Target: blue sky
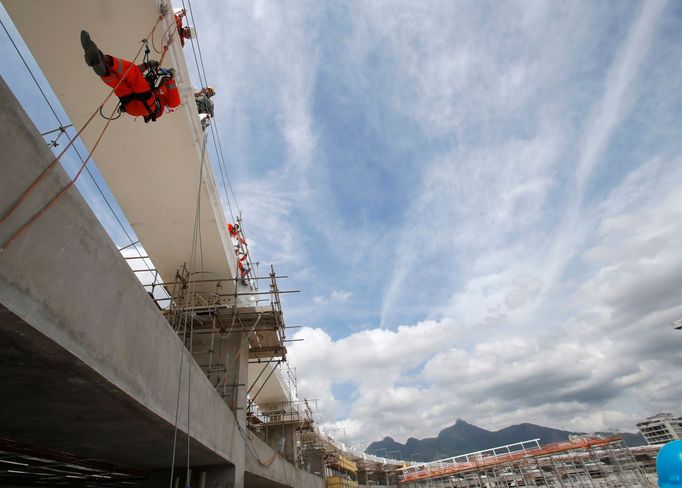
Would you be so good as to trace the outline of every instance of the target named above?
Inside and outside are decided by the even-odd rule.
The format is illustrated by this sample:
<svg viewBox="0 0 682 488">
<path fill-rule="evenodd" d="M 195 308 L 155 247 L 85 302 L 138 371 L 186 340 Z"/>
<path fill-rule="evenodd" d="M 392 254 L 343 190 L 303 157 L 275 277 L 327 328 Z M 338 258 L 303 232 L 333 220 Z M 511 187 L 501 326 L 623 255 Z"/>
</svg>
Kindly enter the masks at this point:
<svg viewBox="0 0 682 488">
<path fill-rule="evenodd" d="M 215 101 L 223 148 L 254 256 L 290 277 L 282 286 L 303 291 L 285 298 L 286 316 L 304 342 L 292 343 L 290 360 L 297 368 L 300 395 L 316 399 L 330 430 L 357 447 L 388 434 L 398 439 L 433 435 L 459 417 L 491 430 L 522 421 L 577 430 L 634 429 L 635 421 L 659 411 L 677 411 L 682 393 L 680 336 L 668 324 L 682 315 L 682 192 L 680 114 L 682 5 L 676 2 L 411 2 L 300 2 L 285 4 L 267 1 L 217 3 L 203 2 L 193 5 L 209 83 L 218 88 Z M 16 85 L 22 82 L 4 61 L 13 57 L 4 39 L 2 76 Z M 184 52 L 193 65 L 190 46 Z"/>
</svg>

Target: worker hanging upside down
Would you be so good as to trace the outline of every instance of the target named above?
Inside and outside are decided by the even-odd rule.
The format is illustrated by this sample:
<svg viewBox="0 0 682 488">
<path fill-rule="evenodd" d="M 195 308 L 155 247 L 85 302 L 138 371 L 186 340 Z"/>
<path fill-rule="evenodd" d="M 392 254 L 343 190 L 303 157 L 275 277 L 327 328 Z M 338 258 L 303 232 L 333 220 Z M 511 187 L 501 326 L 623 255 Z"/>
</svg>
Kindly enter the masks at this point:
<svg viewBox="0 0 682 488">
<path fill-rule="evenodd" d="M 183 48 L 186 39 L 192 39 L 196 37 L 196 32 L 194 27 L 188 26 L 183 26 L 183 17 L 186 17 L 186 13 L 185 9 L 175 9 L 174 12 L 177 30 L 181 45 Z"/>
<path fill-rule="evenodd" d="M 166 107 L 175 109 L 180 103 L 180 97 L 175 83 L 173 71 L 160 68 L 158 61 L 152 60 L 136 65 L 127 60 L 104 54 L 91 39 L 88 32 L 82 30 L 81 38 L 86 64 L 92 68 L 105 84 L 115 89 L 115 94 L 119 97 L 121 110 L 132 116 L 142 116 L 145 122 L 155 121 L 163 115 Z M 142 74 L 148 70 L 150 71 L 148 77 Z"/>
</svg>

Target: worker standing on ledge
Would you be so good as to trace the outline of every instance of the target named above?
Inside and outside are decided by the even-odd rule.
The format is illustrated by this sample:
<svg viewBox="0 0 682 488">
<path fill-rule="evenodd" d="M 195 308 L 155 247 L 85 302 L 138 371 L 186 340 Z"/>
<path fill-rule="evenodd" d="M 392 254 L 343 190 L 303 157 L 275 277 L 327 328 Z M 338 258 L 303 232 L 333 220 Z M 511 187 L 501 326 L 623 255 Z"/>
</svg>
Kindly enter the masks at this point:
<svg viewBox="0 0 682 488">
<path fill-rule="evenodd" d="M 129 61 L 109 55 L 104 55 L 91 38 L 87 31 L 81 31 L 81 43 L 85 53 L 84 57 L 86 62 L 102 80 L 106 84 L 115 89 L 115 94 L 120 98 L 121 110 L 132 116 L 142 116 L 145 122 L 154 121 L 162 116 L 166 107 L 175 108 L 180 104 L 180 99 L 174 79 L 172 70 L 159 69 L 159 63 L 155 60 L 150 60 L 138 65 L 134 65 Z M 149 69 L 160 74 L 151 85 L 147 78 L 142 74 Z"/>
</svg>

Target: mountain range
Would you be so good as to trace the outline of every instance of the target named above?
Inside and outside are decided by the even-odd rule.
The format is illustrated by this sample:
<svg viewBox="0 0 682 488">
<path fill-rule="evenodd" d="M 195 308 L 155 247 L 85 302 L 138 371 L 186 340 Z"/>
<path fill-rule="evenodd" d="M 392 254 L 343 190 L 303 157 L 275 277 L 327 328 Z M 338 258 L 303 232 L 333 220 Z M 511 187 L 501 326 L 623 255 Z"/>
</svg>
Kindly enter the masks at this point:
<svg viewBox="0 0 682 488">
<path fill-rule="evenodd" d="M 489 431 L 458 419 L 455 424 L 440 431 L 437 437 L 421 439 L 409 438 L 404 445 L 387 436 L 381 441 L 371 443 L 366 449 L 365 453 L 406 460 L 427 461 L 445 458 L 500 446 L 539 438 L 541 445 L 568 440 L 569 435 L 579 434 L 583 433 L 555 429 L 527 423 L 510 426 L 497 431 Z M 623 437 L 627 445 L 631 447 L 646 444 L 642 434 L 622 433 L 616 433 Z M 616 434 L 607 432 L 598 432 L 594 434 L 606 437 Z"/>
</svg>

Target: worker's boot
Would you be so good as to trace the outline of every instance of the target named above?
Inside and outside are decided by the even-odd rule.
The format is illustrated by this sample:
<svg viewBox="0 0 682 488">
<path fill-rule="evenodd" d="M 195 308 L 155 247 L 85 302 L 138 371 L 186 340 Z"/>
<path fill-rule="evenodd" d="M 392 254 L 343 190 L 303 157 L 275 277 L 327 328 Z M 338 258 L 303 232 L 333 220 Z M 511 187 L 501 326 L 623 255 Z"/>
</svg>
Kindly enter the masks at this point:
<svg viewBox="0 0 682 488">
<path fill-rule="evenodd" d="M 105 58 L 102 52 L 98 48 L 95 42 L 91 40 L 89 33 L 83 30 L 81 33 L 81 43 L 85 53 L 84 55 L 85 61 L 88 66 L 92 67 L 96 74 L 100 76 L 104 76 L 108 74 L 109 70 L 105 62 Z"/>
</svg>

